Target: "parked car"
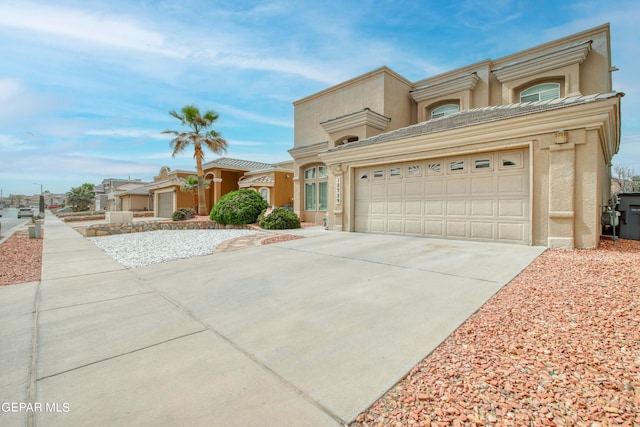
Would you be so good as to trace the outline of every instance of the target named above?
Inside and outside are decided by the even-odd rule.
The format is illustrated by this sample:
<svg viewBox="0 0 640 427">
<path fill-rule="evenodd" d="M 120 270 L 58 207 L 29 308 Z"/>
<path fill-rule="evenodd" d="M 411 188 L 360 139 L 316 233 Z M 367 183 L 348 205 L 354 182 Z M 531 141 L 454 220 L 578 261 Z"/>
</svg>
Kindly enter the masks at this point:
<svg viewBox="0 0 640 427">
<path fill-rule="evenodd" d="M 68 207 L 61 208 L 56 210 L 55 213 L 62 213 L 69 212 L 73 212 L 73 208 L 70 206 L 66 206 Z"/>
<path fill-rule="evenodd" d="M 34 213 L 33 212 L 30 208 L 19 208 L 17 215 L 18 218 L 29 217 L 33 217 Z"/>
</svg>

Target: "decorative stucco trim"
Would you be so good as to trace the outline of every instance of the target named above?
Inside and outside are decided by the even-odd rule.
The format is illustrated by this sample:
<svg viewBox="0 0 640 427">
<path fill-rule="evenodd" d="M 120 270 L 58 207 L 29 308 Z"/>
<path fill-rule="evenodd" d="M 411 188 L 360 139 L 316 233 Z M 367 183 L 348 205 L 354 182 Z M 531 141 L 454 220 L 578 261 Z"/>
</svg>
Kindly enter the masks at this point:
<svg viewBox="0 0 640 427">
<path fill-rule="evenodd" d="M 473 73 L 455 77 L 451 79 L 431 85 L 419 87 L 410 92 L 414 101 L 419 102 L 426 100 L 435 98 L 446 95 L 455 93 L 466 90 L 473 90 L 480 79 L 475 71 Z"/>
<path fill-rule="evenodd" d="M 391 119 L 381 114 L 374 112 L 368 107 L 358 112 L 352 113 L 320 123 L 323 128 L 330 134 L 336 132 L 345 130 L 364 125 L 372 127 L 379 130 L 385 130 Z"/>
<path fill-rule="evenodd" d="M 293 148 L 288 151 L 292 158 L 297 159 L 316 155 L 320 151 L 324 150 L 328 148 L 328 141 L 307 145 Z"/>
<path fill-rule="evenodd" d="M 580 64 L 585 60 L 591 49 L 592 40 L 581 42 L 556 50 L 534 57 L 510 63 L 493 69 L 492 72 L 497 79 L 503 83 L 535 75 L 566 66 L 576 64 Z"/>
</svg>

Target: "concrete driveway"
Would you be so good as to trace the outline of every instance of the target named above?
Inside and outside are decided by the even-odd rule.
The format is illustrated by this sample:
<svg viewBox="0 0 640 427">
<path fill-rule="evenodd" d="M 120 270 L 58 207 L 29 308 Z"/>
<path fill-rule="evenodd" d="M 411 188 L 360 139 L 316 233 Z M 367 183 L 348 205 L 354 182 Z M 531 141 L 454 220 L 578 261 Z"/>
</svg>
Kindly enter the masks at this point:
<svg viewBox="0 0 640 427">
<path fill-rule="evenodd" d="M 0 402 L 32 404 L 20 412 L 5 405 L 0 416 L 0 425 L 92 426 L 133 425 L 246 426 L 333 426 L 348 424 L 400 379 L 494 294 L 545 249 L 537 247 L 323 231 L 310 233 L 309 238 L 127 270 L 55 217 L 46 218 L 42 282 L 0 288 L 0 303 L 5 345 L 0 346 L 0 356 L 9 368 L 0 373 Z"/>
</svg>

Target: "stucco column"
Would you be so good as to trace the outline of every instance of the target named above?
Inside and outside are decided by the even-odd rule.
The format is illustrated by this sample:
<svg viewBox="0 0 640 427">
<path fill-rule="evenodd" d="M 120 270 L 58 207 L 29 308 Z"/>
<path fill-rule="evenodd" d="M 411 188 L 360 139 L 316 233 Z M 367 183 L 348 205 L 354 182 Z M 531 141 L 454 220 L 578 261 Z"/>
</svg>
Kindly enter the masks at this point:
<svg viewBox="0 0 640 427">
<path fill-rule="evenodd" d="M 301 192 L 300 180 L 299 175 L 299 170 L 298 173 L 294 175 L 293 182 L 293 209 L 295 214 L 303 221 L 306 219 L 302 217 L 303 212 L 302 211 L 302 204 L 303 196 Z"/>
<path fill-rule="evenodd" d="M 571 143 L 556 144 L 549 146 L 549 214 L 548 247 L 559 249 L 571 249 L 575 247 L 574 238 L 575 228 L 574 224 L 575 212 L 575 182 L 576 176 L 575 153 L 575 144 Z"/>
<path fill-rule="evenodd" d="M 343 231 L 344 195 L 343 191 L 344 179 L 344 171 L 341 164 L 330 166 L 331 174 L 331 178 L 328 183 L 329 187 L 328 191 L 330 214 L 329 216 L 329 227 L 334 230 L 339 231 Z"/>
</svg>

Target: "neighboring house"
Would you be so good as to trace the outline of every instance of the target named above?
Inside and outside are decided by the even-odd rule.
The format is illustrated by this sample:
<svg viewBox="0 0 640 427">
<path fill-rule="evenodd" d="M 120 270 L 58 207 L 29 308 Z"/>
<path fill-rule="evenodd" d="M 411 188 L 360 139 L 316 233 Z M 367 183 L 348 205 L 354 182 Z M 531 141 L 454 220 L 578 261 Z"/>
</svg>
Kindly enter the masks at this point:
<svg viewBox="0 0 640 427">
<path fill-rule="evenodd" d="M 130 183 L 119 186 L 115 189 L 114 194 L 121 211 L 147 211 L 152 210 L 152 199 L 149 191 L 146 185 L 147 183 L 142 183 Z"/>
<path fill-rule="evenodd" d="M 160 170 L 158 176 L 154 177 L 154 181 L 145 185 L 151 196 L 153 209 L 156 217 L 165 218 L 171 218 L 174 211 L 180 208 L 193 207 L 193 193 L 182 191 L 180 188 L 184 179 L 191 175 L 196 175 L 195 171 L 173 170 L 164 165 Z"/>
<path fill-rule="evenodd" d="M 230 158 L 220 158 L 203 164 L 206 179 L 211 180 L 211 185 L 207 193 L 207 205 L 209 210 L 225 193 L 240 189 L 253 189 L 259 192 L 272 206 L 281 207 L 292 207 L 293 201 L 293 162 L 289 161 L 275 164 L 264 163 Z"/>
<path fill-rule="evenodd" d="M 294 210 L 303 220 L 319 223 L 326 217 L 330 229 L 337 230 L 516 243 L 563 248 L 595 248 L 599 242 L 601 208 L 610 198 L 611 158 L 619 149 L 621 93 L 613 92 L 609 24 L 494 60 L 486 60 L 414 83 L 383 67 L 295 102 L 295 141 L 290 153 L 294 160 Z"/>
<path fill-rule="evenodd" d="M 293 161 L 281 163 L 269 168 L 250 171 L 245 173 L 238 183 L 240 189 L 253 189 L 259 192 L 266 201 L 273 207 L 284 207 L 293 210 Z"/>
<path fill-rule="evenodd" d="M 137 184 L 137 186 L 146 184 L 140 179 L 120 179 L 108 178 L 103 180 L 101 184 L 94 186 L 95 202 L 95 210 L 104 210 L 115 211 L 122 210 L 119 199 L 117 198 L 115 193 L 117 188 L 126 184 Z"/>
<path fill-rule="evenodd" d="M 260 192 L 271 205 L 278 206 L 292 206 L 293 191 L 293 170 L 291 161 L 277 164 L 270 164 L 230 158 L 220 158 L 203 164 L 205 179 L 210 181 L 209 188 L 205 189 L 206 204 L 208 213 L 213 206 L 223 195 L 241 188 L 250 188 Z M 189 176 L 196 176 L 196 171 L 172 170 L 166 166 L 161 168 L 159 175 L 154 178 L 154 182 L 146 184 L 145 188 L 151 193 L 152 207 L 158 217 L 171 218 L 173 212 L 180 208 L 189 207 L 194 208 L 193 192 L 186 192 L 181 190 L 183 179 Z"/>
</svg>

